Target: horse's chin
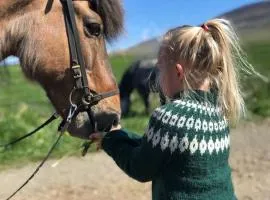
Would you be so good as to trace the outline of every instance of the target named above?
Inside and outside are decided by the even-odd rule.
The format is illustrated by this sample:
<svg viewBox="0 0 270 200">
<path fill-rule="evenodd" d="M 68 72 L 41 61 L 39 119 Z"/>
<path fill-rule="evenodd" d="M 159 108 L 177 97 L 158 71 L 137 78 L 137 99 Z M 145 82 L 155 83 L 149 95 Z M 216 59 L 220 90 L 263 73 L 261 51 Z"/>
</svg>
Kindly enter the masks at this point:
<svg viewBox="0 0 270 200">
<path fill-rule="evenodd" d="M 94 131 L 94 130 L 91 124 L 87 114 L 86 112 L 82 112 L 78 114 L 75 119 L 74 118 L 68 128 L 68 132 L 69 132 L 71 136 L 77 137 L 83 139 L 89 139 L 89 137 Z"/>
<path fill-rule="evenodd" d="M 69 132 L 71 136 L 77 137 L 83 139 L 89 139 L 89 136 L 95 131 L 93 126 L 89 119 L 87 112 L 81 112 L 71 121 L 73 122 L 69 125 L 68 132 Z M 114 113 L 99 113 L 95 115 L 96 131 L 98 131 L 105 132 L 111 130 L 112 126 L 117 126 L 119 122 L 119 115 Z"/>
</svg>

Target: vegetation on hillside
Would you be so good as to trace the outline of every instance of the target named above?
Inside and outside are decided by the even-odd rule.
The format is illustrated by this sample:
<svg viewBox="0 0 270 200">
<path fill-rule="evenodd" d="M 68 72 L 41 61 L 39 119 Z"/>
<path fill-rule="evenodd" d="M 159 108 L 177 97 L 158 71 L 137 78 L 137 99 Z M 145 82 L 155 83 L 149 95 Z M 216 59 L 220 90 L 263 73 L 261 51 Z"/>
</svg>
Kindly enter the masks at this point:
<svg viewBox="0 0 270 200">
<path fill-rule="evenodd" d="M 270 41 L 260 42 L 261 43 L 252 42 L 245 45 L 245 50 L 248 56 L 249 61 L 253 64 L 255 70 L 265 77 L 269 81 L 264 81 L 260 78 L 256 76 L 249 76 L 244 79 L 242 85 L 246 96 L 245 100 L 246 100 L 247 107 L 250 112 L 250 114 L 257 115 L 265 117 L 269 117 L 270 115 L 270 58 Z"/>
</svg>

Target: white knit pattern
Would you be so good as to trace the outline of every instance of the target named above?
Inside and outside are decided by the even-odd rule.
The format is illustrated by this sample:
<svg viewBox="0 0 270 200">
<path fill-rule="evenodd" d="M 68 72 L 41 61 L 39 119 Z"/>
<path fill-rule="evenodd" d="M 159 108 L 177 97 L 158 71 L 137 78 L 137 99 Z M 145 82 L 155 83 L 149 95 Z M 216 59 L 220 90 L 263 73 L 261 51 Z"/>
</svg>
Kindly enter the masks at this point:
<svg viewBox="0 0 270 200">
<path fill-rule="evenodd" d="M 194 116 L 190 116 L 188 119 L 185 115 L 178 115 L 174 114 L 173 115 L 171 111 L 167 111 L 164 109 L 156 109 L 156 110 L 152 116 L 156 118 L 157 120 L 161 120 L 164 125 L 168 124 L 168 125 L 172 126 L 176 126 L 178 128 L 184 128 L 187 130 L 193 130 L 197 132 L 201 131 L 204 133 L 208 133 L 206 132 L 212 133 L 216 133 L 218 132 L 223 131 L 228 127 L 228 123 L 224 116 L 223 120 L 217 121 L 216 120 L 212 119 L 208 121 L 204 119 L 203 120 L 199 118 L 194 118 Z"/>
<path fill-rule="evenodd" d="M 175 136 L 173 136 L 171 141 L 170 142 L 170 150 L 172 154 L 178 147 L 178 138 L 175 134 Z"/>
<path fill-rule="evenodd" d="M 159 147 L 163 152 L 167 149 L 172 153 L 177 152 L 177 151 L 181 153 L 188 152 L 192 155 L 198 153 L 203 156 L 204 155 L 212 155 L 222 153 L 229 148 L 230 142 L 229 135 L 226 135 L 221 132 L 227 132 L 226 130 L 228 127 L 228 123 L 225 117 L 220 118 L 221 114 L 221 108 L 212 106 L 208 103 L 201 103 L 195 100 L 175 100 L 172 104 L 173 107 L 178 107 L 185 108 L 186 111 L 181 116 L 181 112 L 177 113 L 173 113 L 170 109 L 163 107 L 157 108 L 154 112 L 152 116 L 154 119 L 159 121 L 161 126 L 167 126 L 176 128 L 176 130 L 181 129 L 185 132 L 184 136 L 180 137 L 175 133 L 171 133 L 167 132 L 163 135 L 161 135 L 161 129 L 159 129 L 155 132 L 151 126 L 147 132 L 147 141 L 152 144 L 152 147 Z M 209 117 L 204 117 L 208 115 Z M 188 134 L 191 132 L 192 134 Z"/>
<path fill-rule="evenodd" d="M 229 135 L 228 135 L 217 137 L 216 137 L 214 141 L 212 136 L 210 136 L 208 140 L 205 139 L 205 135 L 201 140 L 198 139 L 196 135 L 191 138 L 189 138 L 187 132 L 184 137 L 181 138 L 176 135 L 171 136 L 170 137 L 168 132 L 164 135 L 161 138 L 161 132 L 160 128 L 155 134 L 152 127 L 148 132 L 147 134 L 147 138 L 148 142 L 152 143 L 153 148 L 154 147 L 160 147 L 162 151 L 169 149 L 171 153 L 178 151 L 181 153 L 188 151 L 191 155 L 199 151 L 200 155 L 209 154 L 211 155 L 215 153 L 217 154 L 222 153 L 229 148 L 230 144 L 230 139 Z"/>
<path fill-rule="evenodd" d="M 163 151 L 169 146 L 169 142 L 170 142 L 168 133 L 166 133 L 165 136 L 164 135 L 161 139 L 160 146 L 161 144 L 161 150 Z"/>
<path fill-rule="evenodd" d="M 161 138 L 160 134 L 160 130 L 158 130 L 153 136 L 152 141 L 153 147 L 154 147 L 158 145 L 160 141 L 160 136 Z"/>
<path fill-rule="evenodd" d="M 179 148 L 181 153 L 187 150 L 189 145 L 189 140 L 187 136 L 186 134 L 186 136 L 180 139 L 180 141 Z"/>
<path fill-rule="evenodd" d="M 198 112 L 203 114 L 208 115 L 211 117 L 212 115 L 216 115 L 220 114 L 221 109 L 219 108 L 221 107 L 210 105 L 209 103 L 205 102 L 202 103 L 195 100 L 175 100 L 172 102 L 175 107 L 187 108 L 187 111 L 191 111 Z"/>
</svg>

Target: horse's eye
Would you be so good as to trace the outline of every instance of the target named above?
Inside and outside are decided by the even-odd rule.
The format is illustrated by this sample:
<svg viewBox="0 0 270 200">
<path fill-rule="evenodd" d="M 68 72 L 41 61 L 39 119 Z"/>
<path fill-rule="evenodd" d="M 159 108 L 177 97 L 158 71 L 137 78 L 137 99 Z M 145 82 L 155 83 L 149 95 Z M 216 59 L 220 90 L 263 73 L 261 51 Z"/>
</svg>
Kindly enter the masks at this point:
<svg viewBox="0 0 270 200">
<path fill-rule="evenodd" d="M 87 23 L 89 24 L 85 24 L 86 33 L 90 36 L 94 36 L 96 37 L 100 36 L 102 32 L 102 28 L 100 24 L 96 23 Z"/>
</svg>

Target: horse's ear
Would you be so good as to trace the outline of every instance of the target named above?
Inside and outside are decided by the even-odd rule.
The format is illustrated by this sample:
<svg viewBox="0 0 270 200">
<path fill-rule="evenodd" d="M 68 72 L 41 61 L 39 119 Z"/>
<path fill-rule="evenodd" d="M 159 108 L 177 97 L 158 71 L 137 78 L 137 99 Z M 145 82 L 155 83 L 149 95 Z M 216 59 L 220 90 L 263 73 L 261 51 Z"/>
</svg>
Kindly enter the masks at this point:
<svg viewBox="0 0 270 200">
<path fill-rule="evenodd" d="M 120 0 L 99 0 L 99 4 L 97 6 L 96 10 L 102 19 L 103 21 L 104 29 L 104 33 L 107 40 L 109 41 L 115 38 L 121 34 L 123 30 L 124 17 L 124 13 L 122 3 L 121 4 Z"/>
</svg>

